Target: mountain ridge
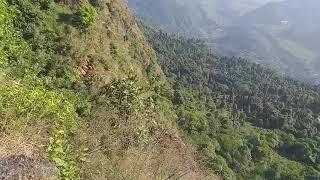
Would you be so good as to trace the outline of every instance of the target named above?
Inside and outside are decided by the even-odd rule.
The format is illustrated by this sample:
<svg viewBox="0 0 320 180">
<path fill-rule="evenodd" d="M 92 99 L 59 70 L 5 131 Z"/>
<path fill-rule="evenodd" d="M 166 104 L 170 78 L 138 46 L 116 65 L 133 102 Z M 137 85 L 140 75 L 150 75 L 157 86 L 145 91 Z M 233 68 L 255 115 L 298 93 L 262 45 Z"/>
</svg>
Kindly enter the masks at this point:
<svg viewBox="0 0 320 180">
<path fill-rule="evenodd" d="M 318 15 L 316 9 L 318 1 L 310 0 L 303 3 L 297 0 L 277 1 L 243 1 L 239 2 L 229 1 L 210 1 L 210 3 L 205 1 L 188 1 L 184 3 L 194 9 L 179 9 L 180 15 L 175 17 L 175 13 L 179 10 L 169 10 L 164 13 L 159 10 L 156 15 L 148 14 L 148 12 L 154 12 L 146 8 L 139 9 L 139 4 L 134 2 L 145 3 L 138 0 L 132 0 L 129 4 L 139 17 L 143 20 L 147 19 L 146 23 L 155 24 L 161 28 L 170 32 L 176 32 L 182 35 L 193 36 L 207 40 L 212 47 L 217 53 L 227 56 L 238 56 L 248 58 L 252 60 L 275 68 L 282 72 L 299 79 L 308 81 L 316 84 L 320 82 L 320 74 L 317 68 L 319 65 L 319 49 L 317 45 L 319 32 L 319 28 L 315 22 Z M 161 6 L 166 7 L 176 7 L 175 3 L 166 4 L 161 1 L 152 1 L 159 4 L 155 6 L 151 3 L 147 4 L 150 9 Z M 155 15 L 160 20 L 163 14 L 176 20 L 170 23 L 163 18 L 161 22 L 157 20 L 151 21 Z M 186 18 L 189 25 L 178 26 L 173 22 Z M 213 27 L 207 27 L 200 22 L 213 21 L 217 25 Z M 202 17 L 198 23 L 196 18 L 191 21 L 193 15 Z M 239 8 L 242 6 L 232 5 L 238 3 L 248 8 Z M 242 12 L 238 9 L 251 9 Z M 238 11 L 231 10 L 235 7 Z M 198 27 L 198 31 L 194 30 Z"/>
</svg>

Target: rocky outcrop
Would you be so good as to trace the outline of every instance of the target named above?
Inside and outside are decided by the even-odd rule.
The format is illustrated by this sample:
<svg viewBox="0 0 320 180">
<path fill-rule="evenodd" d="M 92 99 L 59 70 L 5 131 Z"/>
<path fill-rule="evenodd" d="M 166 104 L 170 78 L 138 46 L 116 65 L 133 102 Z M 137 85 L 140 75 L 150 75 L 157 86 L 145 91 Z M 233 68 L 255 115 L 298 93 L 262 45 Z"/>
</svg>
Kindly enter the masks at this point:
<svg viewBox="0 0 320 180">
<path fill-rule="evenodd" d="M 14 180 L 18 179 L 25 180 L 30 179 L 34 180 L 47 179 L 54 179 L 58 176 L 58 172 L 54 164 L 47 160 L 42 159 L 40 160 L 36 160 L 28 157 L 24 155 L 15 155 L 7 158 L 1 159 L 0 160 L 0 180 Z"/>
</svg>

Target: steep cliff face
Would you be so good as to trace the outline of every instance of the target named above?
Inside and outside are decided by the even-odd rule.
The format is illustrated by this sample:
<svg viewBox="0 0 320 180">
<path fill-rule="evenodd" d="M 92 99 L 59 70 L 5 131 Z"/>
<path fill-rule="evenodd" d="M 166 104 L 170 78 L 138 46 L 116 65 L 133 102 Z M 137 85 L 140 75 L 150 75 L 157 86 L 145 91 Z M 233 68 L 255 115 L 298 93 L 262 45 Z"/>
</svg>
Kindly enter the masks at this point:
<svg viewBox="0 0 320 180">
<path fill-rule="evenodd" d="M 5 31 L 0 31 L 1 64 L 0 89 L 0 143 L 0 176 L 5 178 L 40 176 L 44 179 L 47 177 L 58 176 L 64 179 L 164 179 L 169 178 L 198 179 L 202 177 L 215 178 L 210 174 L 206 174 L 197 161 L 194 151 L 191 147 L 184 143 L 174 123 L 176 116 L 170 99 L 172 95 L 171 89 L 156 61 L 155 55 L 139 29 L 134 18 L 125 3 L 120 0 L 99 0 L 95 1 L 51 0 L 0 0 L 0 27 L 5 27 Z M 34 167 L 47 169 L 47 174 L 39 174 Z M 11 171 L 19 163 L 25 164 L 22 168 Z"/>
</svg>

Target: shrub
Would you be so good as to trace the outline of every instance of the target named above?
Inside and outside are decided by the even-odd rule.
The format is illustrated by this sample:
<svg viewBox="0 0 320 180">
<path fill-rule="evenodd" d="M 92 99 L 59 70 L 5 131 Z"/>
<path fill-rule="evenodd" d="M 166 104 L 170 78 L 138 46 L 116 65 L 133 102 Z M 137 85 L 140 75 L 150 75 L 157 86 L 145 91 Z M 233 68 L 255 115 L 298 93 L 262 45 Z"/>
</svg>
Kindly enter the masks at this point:
<svg viewBox="0 0 320 180">
<path fill-rule="evenodd" d="M 71 135 L 78 133 L 79 129 L 79 119 L 76 112 L 78 101 L 75 95 L 71 93 L 45 90 L 43 87 L 32 87 L 18 83 L 6 86 L 0 86 L 0 119 L 4 119 L 0 123 L 0 129 L 5 129 L 4 133 L 18 132 L 25 133 L 26 136 L 37 136 L 34 133 L 28 134 L 31 129 L 39 133 L 39 136 L 50 136 L 49 141 L 46 146 L 48 156 L 57 166 L 60 172 L 60 176 L 64 179 L 77 179 L 79 176 L 79 165 L 84 154 L 80 147 L 75 147 Z"/>
<path fill-rule="evenodd" d="M 80 25 L 85 28 L 89 28 L 93 26 L 96 22 L 96 11 L 94 7 L 91 4 L 87 3 L 82 3 L 79 8 L 78 13 L 79 17 Z"/>
<path fill-rule="evenodd" d="M 135 115 L 138 112 L 143 112 L 142 105 L 143 107 L 144 99 L 140 98 L 143 93 L 142 87 L 139 86 L 136 78 L 135 76 L 127 78 L 113 81 L 111 84 L 104 87 L 102 92 L 101 97 L 106 98 L 107 98 L 107 103 L 114 107 L 118 110 L 120 116 L 127 117 L 131 115 Z"/>
<path fill-rule="evenodd" d="M 51 5 L 52 5 L 53 1 L 54 0 L 38 0 L 39 5 L 40 3 L 41 9 L 45 10 L 49 10 Z"/>
<path fill-rule="evenodd" d="M 103 0 L 90 0 L 90 3 L 94 6 L 100 9 L 104 9 L 106 4 L 107 3 Z"/>
<path fill-rule="evenodd" d="M 136 146 L 144 143 L 148 141 L 150 136 L 157 128 L 157 124 L 154 120 L 156 106 L 150 92 L 148 92 L 148 88 L 140 84 L 134 75 L 130 77 L 114 81 L 102 88 L 98 95 L 96 96 L 95 107 L 96 111 L 91 114 L 101 114 L 97 117 L 92 117 L 91 119 L 101 118 L 98 123 L 104 122 L 105 129 L 111 129 L 107 133 L 109 137 L 116 136 L 118 140 L 108 143 L 103 143 L 109 148 L 113 146 L 123 146 L 119 149 L 126 149 L 130 146 Z"/>
<path fill-rule="evenodd" d="M 2 68 L 6 66 L 9 58 L 16 58 L 23 55 L 22 54 L 26 51 L 26 46 L 25 42 L 22 41 L 18 33 L 14 31 L 13 27 L 13 23 L 15 16 L 15 14 L 14 9 L 10 8 L 7 3 L 3 0 L 0 0 L 0 65 Z"/>
</svg>

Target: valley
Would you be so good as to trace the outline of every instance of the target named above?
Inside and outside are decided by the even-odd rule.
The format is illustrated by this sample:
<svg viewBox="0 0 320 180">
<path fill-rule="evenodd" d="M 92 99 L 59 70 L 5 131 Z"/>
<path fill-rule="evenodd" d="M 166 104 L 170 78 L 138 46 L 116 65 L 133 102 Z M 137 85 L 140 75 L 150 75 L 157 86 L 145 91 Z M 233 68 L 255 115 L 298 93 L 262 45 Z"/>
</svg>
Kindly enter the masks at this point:
<svg viewBox="0 0 320 180">
<path fill-rule="evenodd" d="M 319 34 L 319 28 L 315 21 L 319 16 L 317 9 L 319 2 L 315 0 L 309 0 L 301 5 L 301 1 L 297 0 L 261 1 L 250 0 L 236 1 L 221 1 L 217 0 L 213 1 L 184 1 L 183 3 L 178 1 L 170 1 L 170 4 L 166 4 L 165 1 L 148 1 L 132 0 L 128 3 L 134 10 L 137 16 L 141 18 L 145 23 L 158 26 L 162 29 L 182 35 L 192 36 L 206 40 L 217 53 L 224 56 L 233 56 L 249 58 L 253 61 L 269 66 L 278 70 L 287 75 L 312 83 L 318 84 L 320 80 L 320 73 L 318 69 L 320 57 L 319 50 L 317 43 L 320 39 Z M 161 11 L 161 8 L 154 11 L 152 7 L 161 7 L 167 11 Z M 183 26 L 178 22 L 184 22 Z M 175 15 L 179 12 L 178 16 Z"/>
</svg>

